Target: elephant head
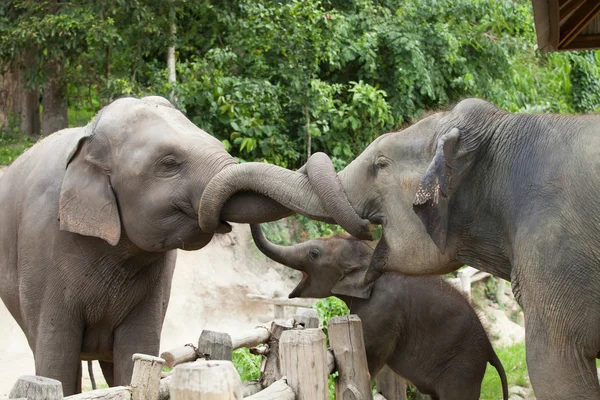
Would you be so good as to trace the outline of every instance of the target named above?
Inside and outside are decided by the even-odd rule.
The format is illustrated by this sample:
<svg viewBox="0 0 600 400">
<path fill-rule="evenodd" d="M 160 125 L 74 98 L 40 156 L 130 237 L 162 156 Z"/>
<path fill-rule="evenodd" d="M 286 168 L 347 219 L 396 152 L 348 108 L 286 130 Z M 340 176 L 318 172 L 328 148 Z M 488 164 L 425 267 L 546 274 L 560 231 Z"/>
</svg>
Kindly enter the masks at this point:
<svg viewBox="0 0 600 400">
<path fill-rule="evenodd" d="M 477 194 L 459 190 L 478 167 L 485 168 L 480 149 L 493 145 L 493 133 L 505 120 L 507 113 L 482 100 L 470 99 L 461 102 L 450 112 L 442 112 L 430 116 L 402 131 L 384 134 L 374 141 L 339 174 L 340 188 L 333 185 L 310 185 L 307 178 L 298 173 L 275 167 L 268 174 L 258 175 L 247 166 L 241 164 L 237 173 L 244 177 L 243 190 L 252 190 L 266 195 L 297 212 L 308 216 L 324 212 L 317 201 L 298 203 L 299 198 L 320 198 L 324 204 L 333 198 L 346 197 L 352 208 L 360 217 L 383 226 L 382 237 L 377 246 L 366 279 L 371 283 L 385 270 L 394 270 L 408 275 L 441 274 L 457 269 L 463 264 L 456 260 L 462 233 L 467 233 L 471 222 L 464 216 L 469 213 L 463 207 L 478 206 L 474 198 Z M 239 189 L 227 185 L 233 181 L 230 176 L 222 177 L 217 176 L 208 186 L 202 201 L 201 224 L 211 222 L 202 220 L 218 214 L 222 203 Z M 386 264 L 389 257 L 404 261 Z M 227 196 L 222 196 L 222 189 L 227 186 Z M 334 196 L 341 189 L 345 196 Z M 339 221 L 339 215 L 329 215 Z M 258 180 L 263 181 L 262 186 L 256 184 Z"/>
<path fill-rule="evenodd" d="M 364 242 L 349 235 L 338 235 L 308 241 L 290 246 L 282 246 L 273 244 L 265 238 L 260 225 L 251 225 L 251 230 L 254 241 L 258 248 L 269 258 L 288 267 L 301 271 L 302 275 L 301 281 L 289 295 L 290 298 L 300 297 L 309 298 L 322 298 L 334 295 L 347 296 L 366 299 L 370 297 L 373 284 L 362 284 L 362 278 L 368 268 L 374 250 Z"/>
<path fill-rule="evenodd" d="M 125 237 L 140 249 L 153 252 L 178 248 L 189 250 L 201 248 L 210 241 L 214 232 L 227 232 L 231 228 L 225 224 L 210 232 L 202 231 L 198 224 L 198 207 L 204 188 L 217 173 L 236 164 L 234 160 L 225 150 L 221 142 L 197 127 L 164 98 L 152 96 L 140 99 L 121 98 L 103 108 L 83 132 L 65 160 L 66 170 L 61 189 L 58 215 L 61 230 L 102 239 L 114 246 Z M 230 199 L 222 210 L 224 220 L 253 223 L 270 221 L 292 214 L 290 210 L 268 198 L 254 193 L 240 193 Z M 327 218 L 326 214 L 315 214 L 316 218 Z M 66 131 L 57 135 L 76 133 Z"/>
</svg>

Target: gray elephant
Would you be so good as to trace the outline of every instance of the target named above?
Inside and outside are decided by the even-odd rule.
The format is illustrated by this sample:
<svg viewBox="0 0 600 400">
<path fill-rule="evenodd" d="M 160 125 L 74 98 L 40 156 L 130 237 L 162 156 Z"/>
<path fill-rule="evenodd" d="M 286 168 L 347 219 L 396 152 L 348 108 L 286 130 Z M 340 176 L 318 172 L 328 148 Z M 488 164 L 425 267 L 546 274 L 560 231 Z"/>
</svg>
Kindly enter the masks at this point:
<svg viewBox="0 0 600 400">
<path fill-rule="evenodd" d="M 370 375 L 374 378 L 386 363 L 392 370 L 415 385 L 420 392 L 442 400 L 479 400 L 481 385 L 488 362 L 498 370 L 502 384 L 504 400 L 508 400 L 508 389 L 505 371 L 492 346 L 480 321 L 468 302 L 456 289 L 439 277 L 409 277 L 394 273 L 386 273 L 373 283 L 363 285 L 361 280 L 369 265 L 374 250 L 365 243 L 350 236 L 339 235 L 313 240 L 287 247 L 275 245 L 266 239 L 259 225 L 252 225 L 251 230 L 256 245 L 265 255 L 275 261 L 302 272 L 302 279 L 288 297 L 301 297 L 322 298 L 335 295 L 345 302 L 353 313 L 361 318 Z"/>
<path fill-rule="evenodd" d="M 597 194 L 600 183 L 600 115 L 576 116 L 510 114 L 483 100 L 467 99 L 456 105 L 452 111 L 434 114 L 403 131 L 383 134 L 339 174 L 339 186 L 333 181 L 318 187 L 310 184 L 310 170 L 305 174 L 265 165 L 240 165 L 222 172 L 211 181 L 202 198 L 200 226 L 210 232 L 219 223 L 222 204 L 241 188 L 265 194 L 303 214 L 326 213 L 325 203 L 337 192 L 342 193 L 358 216 L 383 225 L 383 237 L 376 249 L 365 282 L 372 282 L 387 269 L 411 275 L 442 274 L 468 264 L 512 282 L 512 291 L 525 313 L 527 365 L 537 399 L 599 399 L 600 391 L 595 362 L 600 350 L 600 203 Z M 339 216 L 329 214 L 345 226 Z M 399 259 L 404 263 L 387 263 Z M 277 186 L 274 182 L 288 182 Z"/>
<path fill-rule="evenodd" d="M 0 179 L 0 297 L 25 333 L 35 358 L 36 374 L 61 380 L 66 396 L 80 391 L 81 360 L 99 359 L 106 379 L 111 386 L 128 384 L 132 370 L 132 354 L 136 352 L 157 355 L 162 324 L 167 306 L 177 249 L 191 250 L 200 249 L 212 240 L 213 232 L 203 232 L 198 226 L 198 206 L 203 191 L 212 176 L 236 163 L 219 141 L 194 125 L 165 99 L 158 97 L 147 97 L 142 99 L 122 98 L 103 108 L 88 126 L 59 131 L 36 144 L 13 163 Z M 277 219 L 292 212 L 263 196 L 247 193 L 235 197 L 223 210 L 223 217 L 231 221 L 255 223 Z M 218 232 L 228 232 L 228 226 L 222 224 Z"/>
</svg>

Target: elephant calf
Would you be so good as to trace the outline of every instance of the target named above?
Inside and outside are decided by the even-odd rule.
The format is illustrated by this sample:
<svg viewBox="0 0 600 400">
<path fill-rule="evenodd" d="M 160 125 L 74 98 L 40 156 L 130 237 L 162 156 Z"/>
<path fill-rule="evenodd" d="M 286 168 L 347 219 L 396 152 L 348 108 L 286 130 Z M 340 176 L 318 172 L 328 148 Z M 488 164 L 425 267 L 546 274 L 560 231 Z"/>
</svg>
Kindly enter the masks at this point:
<svg viewBox="0 0 600 400">
<path fill-rule="evenodd" d="M 373 283 L 363 286 L 360 282 L 370 263 L 374 251 L 367 244 L 350 236 L 335 236 L 313 240 L 287 247 L 273 244 L 265 238 L 259 225 L 252 225 L 252 233 L 255 243 L 264 254 L 275 261 L 302 272 L 302 280 L 290 294 L 289 298 L 298 297 L 321 298 L 336 295 L 350 307 L 351 312 L 361 317 L 370 375 L 374 377 L 386 363 L 397 374 L 413 383 L 420 392 L 431 395 L 435 399 L 478 400 L 480 394 L 481 384 L 488 362 L 496 368 L 501 379 L 504 399 L 508 398 L 507 380 L 504 369 L 493 348 L 480 321 L 466 299 L 455 289 L 440 277 L 409 277 L 394 273 L 386 273 Z"/>
</svg>

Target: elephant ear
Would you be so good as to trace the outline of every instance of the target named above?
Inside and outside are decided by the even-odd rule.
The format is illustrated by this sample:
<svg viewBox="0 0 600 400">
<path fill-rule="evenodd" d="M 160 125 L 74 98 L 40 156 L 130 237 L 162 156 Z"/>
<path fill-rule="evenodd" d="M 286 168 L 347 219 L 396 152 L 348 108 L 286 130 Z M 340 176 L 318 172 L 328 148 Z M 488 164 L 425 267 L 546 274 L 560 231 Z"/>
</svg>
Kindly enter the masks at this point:
<svg viewBox="0 0 600 400">
<path fill-rule="evenodd" d="M 413 205 L 413 209 L 425 226 L 426 230 L 440 250 L 443 255 L 446 250 L 446 242 L 448 235 L 448 203 L 453 190 L 466 171 L 465 165 L 457 167 L 457 161 L 459 157 L 459 141 L 461 134 L 458 128 L 454 128 L 439 139 L 434 157 L 421 180 Z"/>
<path fill-rule="evenodd" d="M 331 290 L 334 295 L 344 295 L 364 299 L 369 299 L 373 288 L 373 283 L 365 284 L 362 283 L 362 279 L 364 274 L 364 268 L 357 266 L 353 266 L 345 269 L 341 277 Z"/>
<path fill-rule="evenodd" d="M 102 166 L 102 158 L 107 156 L 102 149 L 103 141 L 93 136 L 83 136 L 72 151 L 67 163 L 66 172 L 62 184 L 59 202 L 59 210 L 60 230 L 103 239 L 114 247 L 119 241 L 121 233 L 121 226 L 116 199 L 104 166 Z"/>
</svg>

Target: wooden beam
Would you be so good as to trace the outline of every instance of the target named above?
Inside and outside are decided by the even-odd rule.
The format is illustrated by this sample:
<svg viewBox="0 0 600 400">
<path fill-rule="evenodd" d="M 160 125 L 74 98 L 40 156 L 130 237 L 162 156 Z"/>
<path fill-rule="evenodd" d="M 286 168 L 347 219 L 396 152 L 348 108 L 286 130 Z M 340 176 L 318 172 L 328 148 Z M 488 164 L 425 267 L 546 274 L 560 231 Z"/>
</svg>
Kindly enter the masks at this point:
<svg viewBox="0 0 600 400">
<path fill-rule="evenodd" d="M 538 48 L 541 52 L 547 52 L 557 50 L 550 44 L 550 28 L 549 7 L 548 0 L 532 0 L 533 11 L 536 35 L 537 38 Z"/>
<path fill-rule="evenodd" d="M 549 12 L 549 41 L 551 45 L 554 49 L 558 48 L 560 37 L 560 8 L 558 0 L 548 0 Z"/>
<path fill-rule="evenodd" d="M 569 45 L 563 47 L 559 50 L 583 50 L 600 49 L 600 34 L 598 35 L 580 35 L 575 38 Z"/>
<path fill-rule="evenodd" d="M 559 5 L 561 8 L 570 2 L 572 0 L 559 0 Z"/>
<path fill-rule="evenodd" d="M 565 5 L 566 6 L 560 8 L 560 22 L 562 22 L 573 12 L 577 10 L 580 6 L 586 2 L 586 0 L 573 0 L 569 2 Z"/>
<path fill-rule="evenodd" d="M 560 38 L 559 47 L 563 47 L 568 46 L 595 17 L 600 14 L 600 2 L 588 0 L 574 13 L 560 29 Z"/>
</svg>

